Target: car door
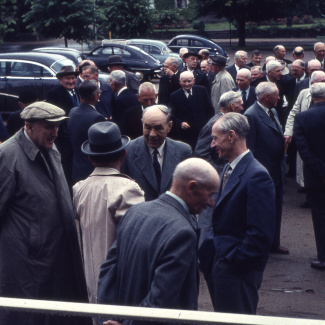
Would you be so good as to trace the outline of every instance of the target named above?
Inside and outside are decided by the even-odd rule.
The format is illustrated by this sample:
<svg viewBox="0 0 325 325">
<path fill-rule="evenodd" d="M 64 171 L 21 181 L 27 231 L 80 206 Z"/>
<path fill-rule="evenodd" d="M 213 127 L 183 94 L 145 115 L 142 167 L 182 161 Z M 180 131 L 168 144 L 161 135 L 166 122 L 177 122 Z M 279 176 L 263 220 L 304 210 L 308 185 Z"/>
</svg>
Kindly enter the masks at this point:
<svg viewBox="0 0 325 325">
<path fill-rule="evenodd" d="M 198 40 L 192 39 L 191 38 L 191 42 L 190 46 L 191 50 L 197 53 L 202 49 L 206 48 L 204 43 Z M 210 50 L 210 48 L 208 48 L 206 49 Z"/>
<path fill-rule="evenodd" d="M 0 63 L 0 104 L 1 112 L 7 105 L 7 71 L 6 67 L 7 63 L 5 60 L 1 60 Z"/>
<path fill-rule="evenodd" d="M 87 59 L 89 59 L 93 61 L 99 69 L 103 71 L 107 71 L 108 59 L 109 56 L 113 54 L 113 48 L 110 46 L 103 46 L 105 47 L 100 47 L 96 49 L 87 56 Z"/>
</svg>

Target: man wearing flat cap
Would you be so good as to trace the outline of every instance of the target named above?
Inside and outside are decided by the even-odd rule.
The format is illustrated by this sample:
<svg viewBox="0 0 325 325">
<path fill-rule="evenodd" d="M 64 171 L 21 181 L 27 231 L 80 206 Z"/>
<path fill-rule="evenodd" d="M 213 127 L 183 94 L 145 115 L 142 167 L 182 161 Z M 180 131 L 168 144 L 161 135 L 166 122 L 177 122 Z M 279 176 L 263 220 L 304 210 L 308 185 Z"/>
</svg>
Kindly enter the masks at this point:
<svg viewBox="0 0 325 325">
<path fill-rule="evenodd" d="M 126 65 L 123 61 L 122 57 L 119 55 L 111 55 L 108 59 L 108 68 L 109 72 L 112 72 L 118 70 L 124 71 L 126 75 L 126 85 L 129 90 L 133 93 L 138 94 L 140 83 L 138 79 L 135 75 L 134 73 L 125 70 L 126 66 Z"/>
<path fill-rule="evenodd" d="M 184 60 L 186 61 L 187 67 L 180 72 L 189 71 L 193 74 L 195 81 L 194 85 L 204 86 L 207 90 L 210 95 L 210 85 L 207 77 L 205 73 L 198 68 L 198 60 L 202 60 L 202 56 L 194 52 L 188 52 L 183 55 Z"/>
<path fill-rule="evenodd" d="M 116 238 L 117 225 L 126 212 L 131 206 L 144 201 L 144 193 L 140 188 L 138 184 L 128 176 L 120 173 L 120 167 L 126 156 L 126 148 L 131 140 L 126 136 L 121 136 L 118 126 L 112 122 L 107 121 L 97 123 L 90 127 L 88 134 L 88 140 L 81 147 L 82 152 L 88 157 L 95 168 L 94 172 L 85 180 L 78 182 L 73 188 L 73 203 L 77 215 L 77 219 L 80 223 L 82 236 L 82 247 L 84 259 L 84 264 L 89 300 L 92 303 L 97 303 L 97 285 L 99 274 L 101 264 L 105 261 L 108 250 Z"/>
<path fill-rule="evenodd" d="M 220 102 L 221 95 L 235 88 L 235 83 L 231 75 L 225 70 L 227 60 L 224 56 L 218 55 L 212 59 L 212 70 L 215 74 L 215 78 L 212 82 L 211 95 L 211 100 L 216 113 L 220 113 L 220 106 L 219 102 Z"/>
<path fill-rule="evenodd" d="M 1 222 L 0 249 L 0 296 L 20 298 L 83 302 L 88 302 L 87 293 L 76 229 L 72 204 L 68 188 L 60 162 L 60 155 L 55 146 L 54 142 L 58 134 L 59 123 L 66 118 L 64 110 L 45 102 L 36 102 L 26 107 L 21 113 L 21 117 L 25 122 L 25 126 L 12 137 L 0 146 L 0 214 Z M 81 324 L 89 324 L 90 320 L 81 318 L 74 320 L 60 316 L 19 312 L 1 311 L 0 316 L 0 324 Z"/>
</svg>

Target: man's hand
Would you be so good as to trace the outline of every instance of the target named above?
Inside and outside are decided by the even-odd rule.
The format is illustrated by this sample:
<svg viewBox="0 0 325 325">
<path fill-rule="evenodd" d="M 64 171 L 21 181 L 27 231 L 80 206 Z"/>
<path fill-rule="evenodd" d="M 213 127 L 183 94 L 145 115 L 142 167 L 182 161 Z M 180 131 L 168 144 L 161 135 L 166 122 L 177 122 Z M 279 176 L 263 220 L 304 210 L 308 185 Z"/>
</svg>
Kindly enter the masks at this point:
<svg viewBox="0 0 325 325">
<path fill-rule="evenodd" d="M 167 68 L 164 68 L 166 75 L 168 75 L 170 77 L 175 73 L 171 70 Z"/>
<path fill-rule="evenodd" d="M 109 320 L 105 322 L 103 322 L 103 325 L 121 325 L 123 324 L 117 321 Z"/>
<path fill-rule="evenodd" d="M 190 128 L 190 125 L 186 122 L 182 122 L 181 127 L 182 130 L 185 130 Z"/>
<path fill-rule="evenodd" d="M 292 137 L 287 135 L 284 135 L 285 140 L 285 144 L 287 145 L 291 143 L 292 139 Z"/>
</svg>

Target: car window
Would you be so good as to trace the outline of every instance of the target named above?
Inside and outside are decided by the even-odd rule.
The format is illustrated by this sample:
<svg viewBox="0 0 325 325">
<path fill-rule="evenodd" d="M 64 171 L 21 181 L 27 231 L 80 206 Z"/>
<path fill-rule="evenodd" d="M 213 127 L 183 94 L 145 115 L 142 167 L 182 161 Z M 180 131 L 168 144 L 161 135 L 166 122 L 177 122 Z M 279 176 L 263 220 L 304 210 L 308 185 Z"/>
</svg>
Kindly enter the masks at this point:
<svg viewBox="0 0 325 325">
<path fill-rule="evenodd" d="M 73 66 L 74 70 L 76 67 L 75 65 L 72 61 L 68 59 L 63 59 L 55 62 L 49 67 L 56 73 L 60 72 L 62 67 L 65 66 Z"/>
<path fill-rule="evenodd" d="M 121 55 L 123 57 L 130 57 L 132 56 L 130 52 L 124 49 L 117 47 L 113 47 L 114 54 L 117 55 Z"/>
<path fill-rule="evenodd" d="M 157 55 L 161 54 L 161 52 L 159 48 L 160 47 L 154 46 L 150 46 L 149 50 L 149 54 Z"/>
<path fill-rule="evenodd" d="M 203 48 L 204 46 L 204 44 L 200 41 L 196 40 L 192 40 L 191 43 L 192 46 L 199 47 Z"/>
<path fill-rule="evenodd" d="M 135 46 L 140 49 L 146 51 L 144 48 L 144 45 L 140 44 L 131 44 L 129 45 Z"/>
<path fill-rule="evenodd" d="M 1 61 L 0 64 L 0 76 L 2 77 L 6 76 L 6 61 Z"/>
<path fill-rule="evenodd" d="M 112 47 L 104 47 L 101 53 L 103 55 L 112 55 L 113 53 Z"/>
<path fill-rule="evenodd" d="M 53 77 L 53 73 L 51 73 L 51 71 L 49 69 L 43 68 L 43 77 Z"/>
<path fill-rule="evenodd" d="M 189 40 L 187 39 L 178 39 L 177 41 L 177 45 L 179 46 L 186 47 L 189 45 Z"/>
<path fill-rule="evenodd" d="M 165 55 L 173 52 L 166 46 L 162 48 L 163 55 L 164 53 Z"/>
<path fill-rule="evenodd" d="M 36 65 L 31 63 L 21 62 L 11 62 L 11 76 L 24 77 L 41 77 L 41 66 Z"/>
</svg>

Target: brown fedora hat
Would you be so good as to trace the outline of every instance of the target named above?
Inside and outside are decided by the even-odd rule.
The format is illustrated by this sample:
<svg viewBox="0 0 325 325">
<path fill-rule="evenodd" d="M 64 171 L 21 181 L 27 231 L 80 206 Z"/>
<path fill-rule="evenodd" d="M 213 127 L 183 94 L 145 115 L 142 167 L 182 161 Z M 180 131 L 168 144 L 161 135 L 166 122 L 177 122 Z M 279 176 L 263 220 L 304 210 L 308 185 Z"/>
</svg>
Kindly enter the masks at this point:
<svg viewBox="0 0 325 325">
<path fill-rule="evenodd" d="M 74 67 L 72 66 L 64 66 L 62 67 L 60 72 L 56 74 L 56 77 L 59 79 L 64 76 L 68 75 L 72 75 L 72 74 L 76 76 L 78 76 L 79 73 L 75 71 Z"/>
</svg>

